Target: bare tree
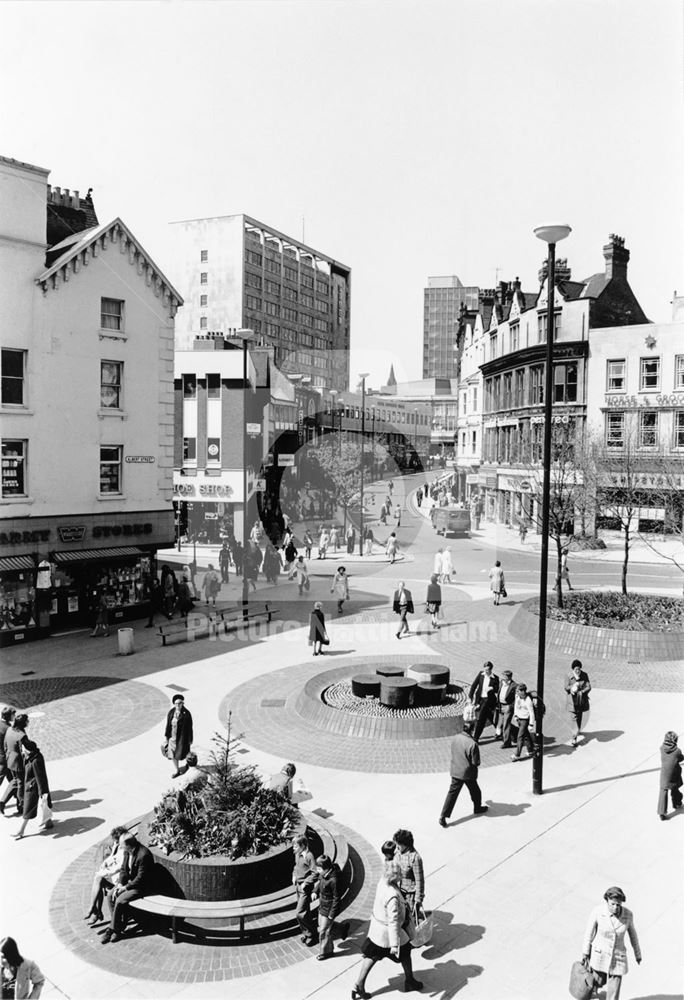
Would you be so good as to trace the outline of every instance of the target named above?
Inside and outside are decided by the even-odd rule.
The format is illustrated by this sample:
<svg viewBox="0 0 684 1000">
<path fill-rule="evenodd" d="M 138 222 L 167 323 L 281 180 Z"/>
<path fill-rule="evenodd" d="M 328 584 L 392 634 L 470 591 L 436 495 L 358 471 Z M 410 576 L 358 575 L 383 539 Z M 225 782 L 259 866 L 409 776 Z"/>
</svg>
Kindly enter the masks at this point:
<svg viewBox="0 0 684 1000">
<path fill-rule="evenodd" d="M 619 524 L 623 540 L 623 558 L 621 574 L 621 589 L 623 594 L 627 594 L 627 580 L 630 550 L 633 543 L 638 534 L 639 512 L 644 503 L 643 470 L 643 455 L 639 452 L 632 425 L 628 423 L 624 428 L 622 437 L 614 443 L 607 442 L 599 446 L 596 453 L 596 504 L 604 517 L 609 517 Z"/>
<path fill-rule="evenodd" d="M 663 541 L 667 532 L 681 544 L 684 540 L 684 490 L 682 486 L 684 479 L 684 462 L 675 463 L 666 455 L 661 452 L 651 459 L 649 472 L 641 477 L 643 484 L 648 488 L 649 506 L 663 509 Z M 684 575 L 684 556 L 673 555 L 664 551 L 657 537 L 651 533 L 638 530 L 638 537 L 658 556 L 670 562 Z"/>
</svg>

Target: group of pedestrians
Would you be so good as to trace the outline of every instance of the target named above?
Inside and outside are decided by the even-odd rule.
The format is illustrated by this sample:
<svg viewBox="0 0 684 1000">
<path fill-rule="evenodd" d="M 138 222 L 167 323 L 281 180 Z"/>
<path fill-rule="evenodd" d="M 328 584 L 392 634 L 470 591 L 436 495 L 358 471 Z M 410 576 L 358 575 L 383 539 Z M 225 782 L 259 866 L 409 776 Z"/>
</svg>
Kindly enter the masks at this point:
<svg viewBox="0 0 684 1000">
<path fill-rule="evenodd" d="M 0 713 L 0 787 L 7 782 L 0 796 L 0 814 L 7 815 L 6 808 L 12 799 L 16 799 L 16 817 L 21 817 L 21 824 L 14 836 L 15 840 L 23 839 L 28 823 L 40 814 L 39 831 L 50 830 L 53 826 L 52 801 L 44 756 L 37 744 L 28 737 L 27 730 L 29 719 L 27 713 L 17 712 L 12 706 L 4 706 Z"/>
</svg>

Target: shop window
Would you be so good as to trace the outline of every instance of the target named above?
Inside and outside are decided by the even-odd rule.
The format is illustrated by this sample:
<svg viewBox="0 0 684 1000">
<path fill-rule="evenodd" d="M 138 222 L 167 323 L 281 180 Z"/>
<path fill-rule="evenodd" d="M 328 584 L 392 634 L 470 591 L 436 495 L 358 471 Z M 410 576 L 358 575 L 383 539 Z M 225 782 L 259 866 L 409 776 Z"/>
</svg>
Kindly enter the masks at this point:
<svg viewBox="0 0 684 1000">
<path fill-rule="evenodd" d="M 554 403 L 561 403 L 576 402 L 577 398 L 577 363 L 571 363 L 554 365 L 554 395 L 553 399 Z"/>
<path fill-rule="evenodd" d="M 658 435 L 658 411 L 644 411 L 639 414 L 639 448 L 656 448 Z"/>
<path fill-rule="evenodd" d="M 183 437 L 183 463 L 195 463 L 197 458 L 196 445 L 196 437 Z"/>
<path fill-rule="evenodd" d="M 674 447 L 678 449 L 684 449 L 684 410 L 680 410 L 674 412 Z"/>
<path fill-rule="evenodd" d="M 221 378 L 219 373 L 207 373 L 207 395 L 209 399 L 216 399 L 220 398 L 221 386 Z"/>
<path fill-rule="evenodd" d="M 624 448 L 624 434 L 625 416 L 624 412 L 610 412 L 606 414 L 606 448 L 613 450 L 618 450 Z"/>
<path fill-rule="evenodd" d="M 640 358 L 640 391 L 657 391 L 660 386 L 660 357 L 653 358 Z"/>
<path fill-rule="evenodd" d="M 207 438 L 207 460 L 209 463 L 220 464 L 221 454 L 221 445 L 220 438 Z"/>
<path fill-rule="evenodd" d="M 684 355 L 675 355 L 674 378 L 674 389 L 678 391 L 684 390 Z"/>
<path fill-rule="evenodd" d="M 116 299 L 102 297 L 101 300 L 101 329 L 106 330 L 112 330 L 121 332 L 124 328 L 124 301 Z"/>
<path fill-rule="evenodd" d="M 100 494 L 120 494 L 122 490 L 122 446 L 100 446 Z"/>
<path fill-rule="evenodd" d="M 36 599 L 36 593 L 34 583 L 34 573 L 28 570 L 14 571 L 3 572 L 0 576 L 0 629 L 5 630 L 14 630 L 37 627 Z"/>
<path fill-rule="evenodd" d="M 8 349 L 3 348 L 1 352 L 1 402 L 3 406 L 25 406 L 25 365 L 27 352 L 22 350 Z"/>
<path fill-rule="evenodd" d="M 101 392 L 100 405 L 104 408 L 110 408 L 121 409 L 122 373 L 123 363 L 114 361 L 103 361 L 101 364 Z"/>
<path fill-rule="evenodd" d="M 27 440 L 7 439 L 2 439 L 2 498 L 18 497 L 27 496 L 27 448 L 28 444 Z"/>
<path fill-rule="evenodd" d="M 195 375 L 182 375 L 183 395 L 183 399 L 195 399 L 197 391 L 197 381 Z"/>
<path fill-rule="evenodd" d="M 626 367 L 626 363 L 625 359 L 607 360 L 607 378 L 606 387 L 607 391 L 614 391 L 625 392 Z"/>
</svg>

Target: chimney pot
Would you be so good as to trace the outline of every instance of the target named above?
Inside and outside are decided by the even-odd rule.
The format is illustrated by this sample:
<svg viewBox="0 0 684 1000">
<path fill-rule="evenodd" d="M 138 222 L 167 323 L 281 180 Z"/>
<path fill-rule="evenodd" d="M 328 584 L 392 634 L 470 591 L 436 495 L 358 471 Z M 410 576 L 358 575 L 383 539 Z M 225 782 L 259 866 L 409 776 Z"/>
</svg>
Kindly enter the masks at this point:
<svg viewBox="0 0 684 1000">
<path fill-rule="evenodd" d="M 615 278 L 627 279 L 627 266 L 630 256 L 630 251 L 624 247 L 624 238 L 612 233 L 609 235 L 609 241 L 603 248 L 603 254 L 606 262 L 605 273 L 608 280 Z"/>
</svg>

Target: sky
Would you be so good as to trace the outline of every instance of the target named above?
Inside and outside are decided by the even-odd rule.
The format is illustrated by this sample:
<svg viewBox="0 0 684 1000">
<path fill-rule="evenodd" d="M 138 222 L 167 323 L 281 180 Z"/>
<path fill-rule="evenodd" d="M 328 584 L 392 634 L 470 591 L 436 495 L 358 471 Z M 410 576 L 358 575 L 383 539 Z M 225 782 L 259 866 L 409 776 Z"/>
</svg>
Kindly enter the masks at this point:
<svg viewBox="0 0 684 1000">
<path fill-rule="evenodd" d="M 683 9 L 681 0 L 398 0 L 310 0 L 306 2 L 51 2 L 0 3 L 0 154 L 50 168 L 52 185 L 85 191 L 91 186 L 101 223 L 120 215 L 163 270 L 168 272 L 170 220 L 244 212 L 352 267 L 351 374 L 368 370 L 372 388 L 384 383 L 392 362 L 399 380 L 421 377 L 423 291 L 428 276 L 457 274 L 464 283 L 487 287 L 519 276 L 525 290 L 537 290 L 537 272 L 547 249 L 533 235 L 533 227 L 548 222 L 567 222 L 574 232 L 558 249 L 578 280 L 603 269 L 602 248 L 610 232 L 622 235 L 631 253 L 628 278 L 649 319 L 668 322 L 674 289 L 684 292 L 684 238 Z"/>
</svg>

